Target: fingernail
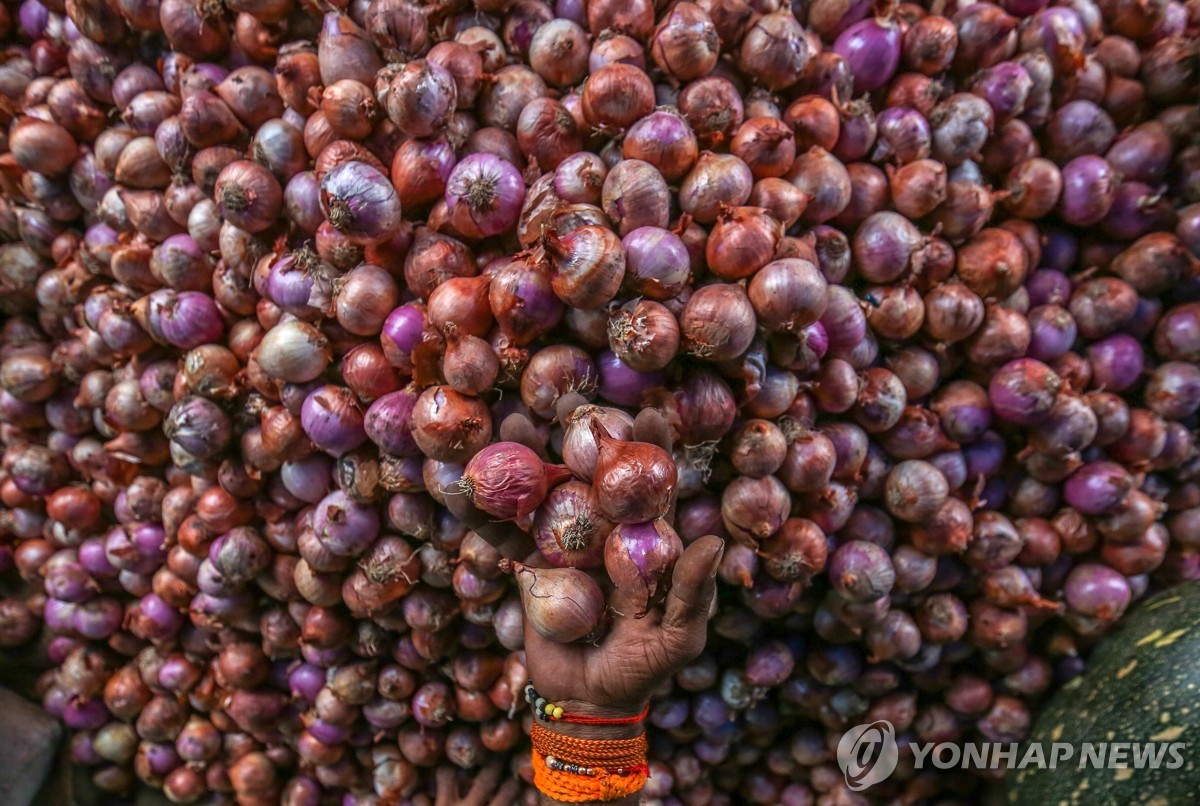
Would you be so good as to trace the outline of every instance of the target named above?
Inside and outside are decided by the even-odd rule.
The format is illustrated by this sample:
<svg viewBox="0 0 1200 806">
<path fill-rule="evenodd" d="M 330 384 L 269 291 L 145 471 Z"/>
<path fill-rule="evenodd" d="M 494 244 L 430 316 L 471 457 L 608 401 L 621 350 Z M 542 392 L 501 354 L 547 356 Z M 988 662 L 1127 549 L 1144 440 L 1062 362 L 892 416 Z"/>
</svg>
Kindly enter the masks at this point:
<svg viewBox="0 0 1200 806">
<path fill-rule="evenodd" d="M 723 541 L 718 550 L 714 554 L 713 560 L 710 568 L 709 575 L 714 576 L 716 575 L 724 554 L 725 548 Z"/>
</svg>

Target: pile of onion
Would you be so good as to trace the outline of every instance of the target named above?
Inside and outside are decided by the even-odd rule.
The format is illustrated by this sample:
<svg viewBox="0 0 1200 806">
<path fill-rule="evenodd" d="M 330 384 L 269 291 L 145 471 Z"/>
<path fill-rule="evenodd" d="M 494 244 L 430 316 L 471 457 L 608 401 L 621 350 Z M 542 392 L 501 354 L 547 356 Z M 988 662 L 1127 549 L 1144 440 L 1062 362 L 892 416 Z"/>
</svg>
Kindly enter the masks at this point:
<svg viewBox="0 0 1200 806">
<path fill-rule="evenodd" d="M 0 13 L 0 191 L 0 646 L 24 652 L 45 708 L 71 730 L 68 754 L 100 796 L 159 788 L 172 803 L 394 804 L 433 790 L 439 764 L 470 771 L 497 757 L 527 784 L 525 619 L 542 641 L 601 642 L 610 618 L 656 618 L 682 548 L 709 533 L 726 541 L 705 653 L 656 689 L 649 715 L 651 804 L 857 804 L 830 752 L 849 726 L 884 719 L 921 742 L 1021 742 L 1047 693 L 1083 672 L 1090 647 L 1148 592 L 1200 577 L 1200 152 L 1195 87 L 1197 14 L 1182 0 L 935 3 L 587 0 L 363 0 L 353 3 L 23 0 Z M 991 773 L 918 774 L 902 765 L 871 797 L 967 800 L 995 791 Z"/>
</svg>

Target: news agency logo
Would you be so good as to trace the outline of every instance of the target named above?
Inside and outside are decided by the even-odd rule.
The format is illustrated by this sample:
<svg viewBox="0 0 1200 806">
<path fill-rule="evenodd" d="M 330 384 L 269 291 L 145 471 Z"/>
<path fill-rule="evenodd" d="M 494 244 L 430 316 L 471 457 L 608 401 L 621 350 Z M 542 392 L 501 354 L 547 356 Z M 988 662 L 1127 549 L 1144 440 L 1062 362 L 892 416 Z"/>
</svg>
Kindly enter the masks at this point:
<svg viewBox="0 0 1200 806">
<path fill-rule="evenodd" d="M 1119 741 L 1085 742 L 1078 745 L 1062 742 L 1033 742 L 1025 745 L 1015 742 L 944 742 L 906 743 L 906 749 L 911 752 L 913 769 L 1022 770 L 1029 768 L 1044 769 L 1073 766 L 1079 769 L 1116 770 L 1127 776 L 1141 769 L 1180 769 L 1187 764 L 1187 743 L 1176 741 L 1184 732 L 1183 726 L 1165 727 L 1144 742 Z M 860 792 L 886 780 L 895 772 L 900 756 L 894 725 L 885 719 L 849 728 L 838 743 L 836 757 L 850 791 Z"/>
<path fill-rule="evenodd" d="M 844 775 L 848 788 L 857 793 L 885 780 L 895 771 L 899 756 L 894 727 L 888 720 L 878 720 L 872 723 L 859 725 L 848 730 L 839 742 L 836 753 L 837 761 Z"/>
</svg>

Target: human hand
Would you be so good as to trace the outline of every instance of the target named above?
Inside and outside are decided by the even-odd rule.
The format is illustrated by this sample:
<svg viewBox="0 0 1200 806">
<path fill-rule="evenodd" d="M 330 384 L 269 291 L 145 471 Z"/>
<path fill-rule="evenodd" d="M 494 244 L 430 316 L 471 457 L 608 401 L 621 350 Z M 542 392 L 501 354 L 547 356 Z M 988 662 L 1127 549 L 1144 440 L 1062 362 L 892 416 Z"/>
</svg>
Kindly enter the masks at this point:
<svg viewBox="0 0 1200 806">
<path fill-rule="evenodd" d="M 443 765 L 436 770 L 436 798 L 431 802 L 427 795 L 416 795 L 412 800 L 413 806 L 512 806 L 520 790 L 520 781 L 511 777 L 499 784 L 505 767 L 499 762 L 493 762 L 475 773 L 466 792 L 459 778 L 461 771 L 449 765 Z"/>
<path fill-rule="evenodd" d="M 640 712 L 656 688 L 701 653 L 705 644 L 708 620 L 716 595 L 715 575 L 724 550 L 724 542 L 716 536 L 706 536 L 688 546 L 675 565 L 668 594 L 661 606 L 651 608 L 642 618 L 633 617 L 642 607 L 631 595 L 618 590 L 609 596 L 608 606 L 615 616 L 614 624 L 599 644 L 560 644 L 541 637 L 526 621 L 525 634 L 526 665 L 539 695 L 569 711 L 601 716 L 624 716 Z M 512 559 L 523 558 L 533 550 L 527 536 L 511 523 L 497 523 L 472 506 L 465 496 L 450 496 L 447 503 L 453 513 L 495 546 L 501 554 Z M 657 409 L 644 409 L 635 420 L 633 439 L 654 444 L 671 453 L 671 432 L 666 420 Z M 531 423 L 520 415 L 510 415 L 501 427 L 505 439 L 521 442 L 542 454 L 545 446 Z M 585 727 L 558 723 L 559 730 L 587 733 Z M 563 415 L 574 409 L 573 402 L 564 401 Z M 673 520 L 673 500 L 667 518 Z"/>
<path fill-rule="evenodd" d="M 526 620 L 525 631 L 526 667 L 539 695 L 569 711 L 595 716 L 627 716 L 641 711 L 656 688 L 697 657 L 705 646 L 708 620 L 716 598 L 716 572 L 724 551 L 724 542 L 716 536 L 704 536 L 687 547 L 673 568 L 671 586 L 662 607 L 652 607 L 644 617 L 636 618 L 637 603 L 616 590 L 609 598 L 609 607 L 616 615 L 609 631 L 598 644 L 559 644 L 540 636 Z M 565 732 L 588 733 L 558 722 L 555 729 Z"/>
</svg>

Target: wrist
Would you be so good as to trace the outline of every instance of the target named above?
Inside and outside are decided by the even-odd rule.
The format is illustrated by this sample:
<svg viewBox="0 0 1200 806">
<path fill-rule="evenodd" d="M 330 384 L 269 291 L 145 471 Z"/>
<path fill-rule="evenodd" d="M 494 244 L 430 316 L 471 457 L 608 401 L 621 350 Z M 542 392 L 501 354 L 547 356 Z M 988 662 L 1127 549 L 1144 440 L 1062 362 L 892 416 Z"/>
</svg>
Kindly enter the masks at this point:
<svg viewBox="0 0 1200 806">
<path fill-rule="evenodd" d="M 644 720 L 639 720 L 630 724 L 586 723 L 552 719 L 542 720 L 535 717 L 536 723 L 558 734 L 585 739 L 624 739 L 636 737 L 645 732 Z M 600 706 L 578 700 L 568 699 L 555 704 L 562 706 L 565 713 L 591 719 L 612 720 L 626 720 L 637 716 L 645 710 L 644 706 L 624 708 L 616 708 Z"/>
<path fill-rule="evenodd" d="M 535 714 L 532 731 L 534 783 L 545 803 L 635 803 L 649 772 L 646 759 L 647 745 L 644 722 L 646 709 L 604 707 L 569 699 L 549 703 L 530 688 L 526 690 Z"/>
</svg>

